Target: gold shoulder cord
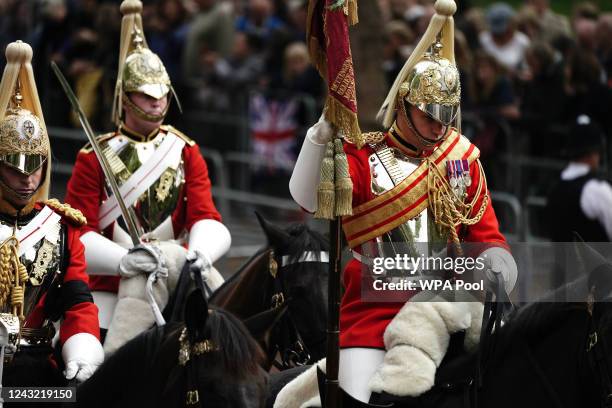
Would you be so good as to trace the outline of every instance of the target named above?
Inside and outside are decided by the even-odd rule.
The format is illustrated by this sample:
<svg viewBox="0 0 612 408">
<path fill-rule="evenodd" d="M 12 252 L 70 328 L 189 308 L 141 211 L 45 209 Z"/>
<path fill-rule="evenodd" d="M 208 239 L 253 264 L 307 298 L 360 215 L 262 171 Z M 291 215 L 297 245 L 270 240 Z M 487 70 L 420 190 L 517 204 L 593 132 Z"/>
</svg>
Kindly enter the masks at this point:
<svg viewBox="0 0 612 408">
<path fill-rule="evenodd" d="M 29 278 L 25 266 L 20 262 L 18 252 L 19 242 L 17 238 L 13 235 L 3 242 L 0 247 L 0 304 L 5 304 L 10 297 L 11 313 L 16 316 L 23 322 L 25 318 L 23 314 L 23 307 L 26 283 Z"/>
<path fill-rule="evenodd" d="M 470 203 L 464 203 L 462 199 L 456 196 L 446 179 L 439 169 L 432 160 L 427 158 L 428 168 L 428 197 L 435 223 L 440 226 L 447 228 L 454 244 L 459 249 L 460 242 L 456 228 L 459 225 L 474 225 L 480 221 L 488 204 L 489 198 L 489 194 L 486 188 L 486 177 L 480 161 L 477 160 L 480 172 L 479 182 L 476 193 Z M 481 194 L 484 187 L 485 191 L 483 200 L 476 214 L 471 219 L 469 216 Z"/>
</svg>

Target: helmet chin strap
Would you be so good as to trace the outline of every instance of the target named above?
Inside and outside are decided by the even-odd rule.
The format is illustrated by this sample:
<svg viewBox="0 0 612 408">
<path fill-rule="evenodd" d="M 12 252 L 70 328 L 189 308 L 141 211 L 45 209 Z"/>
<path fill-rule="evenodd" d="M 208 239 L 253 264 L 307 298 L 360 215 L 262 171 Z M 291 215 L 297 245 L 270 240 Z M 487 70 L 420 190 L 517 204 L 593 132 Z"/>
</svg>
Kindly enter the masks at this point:
<svg viewBox="0 0 612 408">
<path fill-rule="evenodd" d="M 406 110 L 406 102 L 402 100 L 400 104 L 401 110 L 405 116 L 407 120 L 408 126 L 416 136 L 420 144 L 425 148 L 431 148 L 438 144 L 442 140 L 446 134 L 448 129 L 447 125 L 441 137 L 440 136 L 437 140 L 433 141 L 426 138 L 419 132 L 414 124 L 411 114 L 407 108 Z"/>
<path fill-rule="evenodd" d="M 153 123 L 163 121 L 169 109 L 170 103 L 170 99 L 163 112 L 158 115 L 153 115 L 146 112 L 139 107 L 133 102 L 131 100 L 125 93 L 123 96 L 123 103 L 126 109 L 128 109 L 138 117 L 143 120 Z"/>
</svg>

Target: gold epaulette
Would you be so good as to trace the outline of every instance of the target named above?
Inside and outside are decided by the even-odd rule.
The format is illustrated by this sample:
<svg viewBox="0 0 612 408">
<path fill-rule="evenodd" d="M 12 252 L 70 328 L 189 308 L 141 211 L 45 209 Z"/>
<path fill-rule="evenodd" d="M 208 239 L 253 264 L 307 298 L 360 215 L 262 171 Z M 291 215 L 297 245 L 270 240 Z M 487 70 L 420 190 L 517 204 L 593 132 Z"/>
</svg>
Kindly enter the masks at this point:
<svg viewBox="0 0 612 408">
<path fill-rule="evenodd" d="M 68 204 L 59 202 L 59 200 L 55 199 L 48 199 L 43 203 L 52 209 L 56 212 L 64 217 L 69 221 L 76 226 L 82 226 L 87 224 L 86 218 L 81 211 L 73 208 Z"/>
<path fill-rule="evenodd" d="M 98 142 L 101 143 L 106 141 L 119 134 L 116 132 L 110 132 L 108 133 L 102 134 L 98 136 L 97 137 Z M 85 153 L 90 153 L 94 150 L 93 149 L 90 143 L 87 143 L 80 151 L 80 152 Z"/>
<path fill-rule="evenodd" d="M 163 125 L 159 128 L 167 132 L 170 132 L 178 136 L 187 143 L 188 146 L 193 146 L 197 143 L 192 139 L 190 138 L 186 135 L 172 126 L 170 125 Z"/>
<path fill-rule="evenodd" d="M 369 132 L 363 133 L 364 141 L 367 144 L 374 144 L 382 142 L 385 138 L 385 133 L 383 132 L 378 131 L 376 132 Z"/>
</svg>

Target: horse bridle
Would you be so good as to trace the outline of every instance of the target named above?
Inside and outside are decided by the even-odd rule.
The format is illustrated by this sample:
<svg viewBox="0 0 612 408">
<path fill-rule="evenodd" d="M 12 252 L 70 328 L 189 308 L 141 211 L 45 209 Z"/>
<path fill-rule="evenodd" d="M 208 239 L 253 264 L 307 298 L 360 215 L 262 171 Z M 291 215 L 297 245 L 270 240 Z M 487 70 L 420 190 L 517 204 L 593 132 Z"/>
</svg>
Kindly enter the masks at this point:
<svg viewBox="0 0 612 408">
<path fill-rule="evenodd" d="M 287 307 L 282 318 L 286 321 L 287 330 L 281 333 L 281 339 L 276 346 L 281 358 L 280 364 L 276 359 L 273 362 L 275 367 L 281 370 L 297 366 L 302 366 L 310 363 L 311 355 L 294 321 L 289 307 Z M 314 251 L 305 251 L 298 259 L 292 259 L 290 256 L 286 255 L 281 258 L 281 265 L 279 266 L 276 260 L 274 250 L 269 251 L 269 272 L 273 279 L 273 293 L 270 300 L 272 309 L 279 308 L 288 303 L 292 300 L 286 296 L 282 280 L 279 275 L 281 269 L 296 263 L 309 262 L 328 262 L 329 253 L 325 251 L 316 252 Z M 280 319 L 275 326 L 276 330 L 281 330 Z"/>
<path fill-rule="evenodd" d="M 594 288 L 592 288 L 587 301 L 587 309 L 590 315 L 589 322 L 589 328 L 586 347 L 586 352 L 589 357 L 589 361 L 592 370 L 599 374 L 599 378 L 602 391 L 601 400 L 603 408 L 612 408 L 612 380 L 611 371 L 607 361 L 609 361 L 605 346 L 605 338 L 598 332 L 599 322 L 593 312 L 595 300 L 594 295 Z M 612 299 L 605 299 L 603 302 L 612 301 Z"/>
<path fill-rule="evenodd" d="M 601 408 L 612 408 L 612 379 L 610 367 L 608 365 L 608 357 L 605 346 L 605 339 L 598 330 L 599 324 L 596 317 L 593 312 L 595 301 L 593 288 L 590 293 L 587 300 L 586 305 L 589 318 L 585 350 L 587 354 L 587 363 L 591 371 L 598 377 L 601 388 Z M 536 372 L 546 381 L 545 377 L 527 344 L 524 345 L 527 355 Z M 555 395 L 556 405 L 560 407 L 564 406 L 562 401 Z M 554 394 L 554 389 L 549 386 L 549 393 Z M 602 302 L 612 301 L 612 299 L 607 299 Z"/>
</svg>

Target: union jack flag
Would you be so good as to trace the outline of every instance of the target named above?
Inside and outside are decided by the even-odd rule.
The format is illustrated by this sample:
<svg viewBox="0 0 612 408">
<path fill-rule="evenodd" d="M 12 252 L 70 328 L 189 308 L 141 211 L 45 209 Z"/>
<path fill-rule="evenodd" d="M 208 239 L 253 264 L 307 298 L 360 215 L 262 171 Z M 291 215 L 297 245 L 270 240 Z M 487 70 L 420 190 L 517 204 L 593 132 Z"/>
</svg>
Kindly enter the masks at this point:
<svg viewBox="0 0 612 408">
<path fill-rule="evenodd" d="M 252 139 L 253 153 L 262 160 L 259 169 L 265 168 L 267 173 L 289 172 L 293 169 L 296 158 L 295 154 L 296 146 L 296 132 L 298 128 L 297 116 L 299 105 L 294 98 L 282 98 L 271 96 L 267 96 L 261 93 L 256 93 L 251 96 L 249 104 L 249 123 Z"/>
</svg>

